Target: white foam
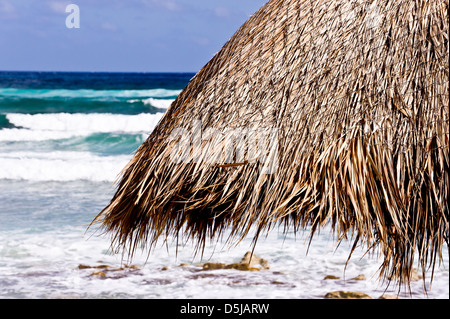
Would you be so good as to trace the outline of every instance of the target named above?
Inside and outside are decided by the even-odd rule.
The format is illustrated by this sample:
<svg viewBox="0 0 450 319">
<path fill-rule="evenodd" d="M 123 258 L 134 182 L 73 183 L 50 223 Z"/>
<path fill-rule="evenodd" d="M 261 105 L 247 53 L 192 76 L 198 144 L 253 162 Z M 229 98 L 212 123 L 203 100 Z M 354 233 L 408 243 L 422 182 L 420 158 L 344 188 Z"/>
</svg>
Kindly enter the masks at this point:
<svg viewBox="0 0 450 319">
<path fill-rule="evenodd" d="M 366 255 L 362 260 L 363 251 L 357 251 L 345 269 L 347 258 L 351 245 L 345 245 L 334 252 L 331 248 L 333 243 L 321 234 L 314 238 L 307 256 L 307 243 L 292 237 L 277 236 L 276 231 L 272 231 L 266 240 L 261 239 L 256 248 L 255 253 L 268 260 L 270 265 L 270 270 L 255 272 L 242 272 L 234 270 L 211 270 L 204 276 L 195 265 L 200 262 L 238 262 L 244 253 L 252 248 L 250 237 L 231 249 L 214 249 L 214 246 L 206 246 L 205 257 L 209 259 L 192 258 L 193 245 L 188 244 L 175 255 L 177 241 L 169 239 L 166 244 L 155 247 L 148 258 L 147 253 L 139 254 L 130 262 L 142 268 L 136 271 L 107 272 L 108 278 L 102 280 L 92 276 L 93 269 L 77 269 L 79 264 L 94 266 L 105 264 L 118 268 L 122 266 L 121 254 L 111 255 L 106 253 L 109 247 L 109 238 L 84 235 L 85 227 L 65 227 L 44 232 L 34 233 L 23 231 L 0 232 L 0 237 L 3 247 L 1 251 L 0 280 L 5 280 L 8 286 L 4 293 L 6 297 L 49 298 L 60 298 L 64 296 L 80 298 L 170 298 L 197 299 L 226 298 L 247 298 L 250 294 L 254 299 L 301 298 L 322 298 L 328 292 L 338 290 L 362 291 L 376 299 L 384 293 L 385 285 L 379 282 L 376 275 L 380 261 Z M 427 296 L 422 292 L 422 281 L 413 282 L 411 287 L 414 298 L 448 298 L 448 258 L 444 250 L 444 257 L 447 262 L 436 270 L 433 287 Z M 368 280 L 358 281 L 347 280 L 360 274 L 365 274 Z M 325 276 L 330 274 L 341 276 L 342 280 L 322 280 Z M 397 290 L 393 285 L 385 293 L 396 294 Z M 402 293 L 399 297 L 410 299 L 409 293 Z M 194 264 L 187 267 L 178 267 L 180 263 Z M 164 265 L 169 270 L 162 271 Z"/>
<path fill-rule="evenodd" d="M 141 101 L 146 105 L 150 105 L 153 106 L 157 108 L 161 108 L 166 109 L 170 107 L 171 105 L 175 100 L 164 100 L 160 99 L 148 98 Z"/>
<path fill-rule="evenodd" d="M 128 101 L 128 103 L 142 103 L 145 105 L 150 105 L 154 107 L 159 108 L 165 109 L 169 108 L 171 104 L 176 100 L 172 99 L 162 99 L 148 98 L 146 99 L 133 99 Z"/>
<path fill-rule="evenodd" d="M 115 181 L 118 175 L 132 157 L 130 155 L 110 156 L 97 156 L 87 152 L 64 152 L 56 151 L 47 153 L 31 152 L 19 152 L 5 153 L 0 155 L 0 179 L 39 181 L 67 181 L 86 180 L 98 182 L 111 182 Z"/>
<path fill-rule="evenodd" d="M 163 115 L 163 113 L 151 114 L 144 113 L 136 115 L 98 114 L 72 114 L 66 113 L 44 114 L 34 114 L 36 115 L 11 113 L 6 115 L 9 122 L 19 128 L 7 129 L 0 130 L 0 141 L 20 141 L 24 140 L 39 141 L 53 139 L 69 138 L 75 136 L 85 136 L 96 132 L 105 133 L 119 132 L 120 133 L 130 133 L 149 134 L 157 124 Z"/>
<path fill-rule="evenodd" d="M 71 138 L 77 136 L 85 136 L 89 135 L 89 132 L 77 132 L 44 130 L 40 130 L 20 129 L 14 128 L 12 129 L 6 129 L 0 130 L 0 142 L 32 141 L 36 142 L 48 140 L 54 140 Z"/>
<path fill-rule="evenodd" d="M 5 97 L 14 97 L 27 98 L 42 99 L 65 98 L 79 98 L 102 99 L 120 98 L 157 97 L 162 98 L 176 96 L 182 91 L 180 90 L 152 89 L 140 90 L 103 90 L 81 89 L 77 90 L 59 89 L 25 89 L 5 88 L 0 90 L 0 96 Z"/>
<path fill-rule="evenodd" d="M 40 152 L 38 142 L 35 147 L 25 152 L 12 151 L 0 153 L 0 179 L 40 181 L 65 181 L 86 180 L 98 182 L 103 181 L 114 182 L 118 175 L 131 158 L 131 155 L 98 156 L 88 152 L 64 152 L 60 151 L 46 152 Z M 163 115 L 162 113 L 154 114 L 125 115 L 109 114 L 76 114 L 58 113 L 56 114 L 7 114 L 8 121 L 21 128 L 4 129 L 0 131 L 0 142 L 11 141 L 30 141 L 35 142 L 70 138 L 78 136 L 87 136 L 94 133 L 109 133 L 142 134 L 145 140 Z"/>
</svg>

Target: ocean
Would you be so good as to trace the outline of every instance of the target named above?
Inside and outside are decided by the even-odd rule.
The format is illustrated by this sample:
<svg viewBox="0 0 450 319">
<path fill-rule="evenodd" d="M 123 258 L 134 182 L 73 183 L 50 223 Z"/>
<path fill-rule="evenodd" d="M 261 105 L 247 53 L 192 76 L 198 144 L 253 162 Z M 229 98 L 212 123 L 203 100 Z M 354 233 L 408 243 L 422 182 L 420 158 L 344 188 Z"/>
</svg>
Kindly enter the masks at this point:
<svg viewBox="0 0 450 319">
<path fill-rule="evenodd" d="M 363 248 L 357 249 L 349 263 L 345 266 L 352 242 L 343 242 L 338 248 L 328 228 L 324 228 L 308 247 L 308 229 L 300 233 L 284 233 L 275 229 L 257 243 L 254 253 L 268 261 L 270 269 L 250 272 L 227 269 L 202 271 L 200 265 L 205 262 L 232 263 L 238 262 L 246 252 L 253 248 L 251 236 L 233 247 L 219 240 L 208 244 L 203 255 L 194 254 L 194 244 L 189 242 L 181 244 L 174 240 L 163 241 L 150 252 L 139 250 L 131 261 L 123 252 L 111 250 L 109 236 L 87 227 L 93 219 L 108 203 L 114 194 L 116 178 L 142 142 L 147 138 L 172 102 L 195 74 L 101 73 L 0 72 L 0 298 L 161 298 L 209 298 L 287 298 L 291 299 L 322 298 L 329 292 L 339 290 L 363 292 L 376 299 L 384 293 L 397 295 L 401 298 L 449 298 L 449 256 L 446 246 L 443 253 L 443 263 L 436 267 L 432 286 L 427 279 L 425 292 L 421 281 L 412 282 L 410 289 L 378 280 L 378 271 L 382 259 L 376 254 L 364 256 Z M 329 274 L 340 278 L 332 280 L 323 280 Z M 360 275 L 364 275 L 366 280 L 353 280 Z"/>
</svg>

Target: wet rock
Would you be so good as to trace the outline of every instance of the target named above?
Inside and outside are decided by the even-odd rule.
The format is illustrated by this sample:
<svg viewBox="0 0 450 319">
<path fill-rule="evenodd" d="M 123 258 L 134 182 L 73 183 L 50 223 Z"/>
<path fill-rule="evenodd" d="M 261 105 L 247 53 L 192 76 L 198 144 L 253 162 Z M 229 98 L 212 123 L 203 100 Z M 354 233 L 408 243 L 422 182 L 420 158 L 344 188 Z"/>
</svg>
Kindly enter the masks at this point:
<svg viewBox="0 0 450 319">
<path fill-rule="evenodd" d="M 244 271 L 258 271 L 264 269 L 269 269 L 268 261 L 255 255 L 253 255 L 249 252 L 247 252 L 242 259 L 240 263 L 225 264 L 223 263 L 206 263 L 202 265 L 202 270 L 207 270 L 228 269 L 234 269 Z M 260 267 L 254 267 L 258 265 Z"/>
<path fill-rule="evenodd" d="M 422 280 L 423 278 L 422 274 L 419 273 L 416 268 L 414 268 L 411 270 L 410 279 L 411 282 L 418 281 Z M 391 281 L 396 281 L 394 280 L 398 279 L 398 276 L 391 275 L 391 276 L 386 277 Z"/>
<path fill-rule="evenodd" d="M 133 265 L 126 265 L 126 264 L 122 267 L 117 268 L 111 267 L 112 266 L 101 264 L 103 265 L 92 266 L 81 264 L 77 267 L 77 268 L 81 270 L 86 269 L 102 269 L 108 271 L 121 271 L 126 269 L 139 270 L 140 268 L 140 267 Z"/>
<path fill-rule="evenodd" d="M 351 279 L 350 280 L 358 281 L 362 281 L 366 280 L 366 278 L 364 274 L 362 274 L 358 275 L 358 276 Z"/>
<path fill-rule="evenodd" d="M 261 268 L 252 267 L 248 264 L 242 263 L 235 263 L 233 264 L 229 264 L 225 266 L 225 269 L 234 269 L 244 271 L 259 271 L 260 269 Z"/>
<path fill-rule="evenodd" d="M 333 291 L 335 292 L 330 292 L 325 295 L 325 298 L 330 299 L 373 299 L 368 295 L 366 294 L 361 292 L 341 291 Z"/>
<path fill-rule="evenodd" d="M 270 269 L 268 261 L 254 254 L 253 253 L 253 256 L 251 252 L 247 252 L 244 256 L 240 262 L 242 264 L 248 264 L 250 268 L 251 267 L 260 266 L 263 268 L 261 269 Z"/>
<path fill-rule="evenodd" d="M 237 263 L 230 264 L 218 263 L 205 263 L 202 267 L 203 270 L 208 270 L 227 269 L 234 269 L 244 271 L 259 271 L 260 269 L 255 267 L 251 267 L 247 264 Z"/>
<path fill-rule="evenodd" d="M 418 269 L 413 268 L 411 272 L 411 275 L 410 280 L 413 281 L 418 281 L 423 279 L 423 278 L 422 274 L 419 274 L 417 270 Z"/>
<path fill-rule="evenodd" d="M 397 295 L 384 294 L 382 295 L 377 299 L 399 299 Z"/>
<path fill-rule="evenodd" d="M 115 268 L 105 264 L 94 266 L 92 266 L 81 264 L 77 267 L 80 270 L 92 269 L 99 270 L 93 272 L 88 276 L 90 277 L 94 277 L 103 279 L 107 278 L 111 278 L 116 279 L 122 278 L 128 275 L 128 272 L 134 272 L 140 269 L 138 266 L 132 265 L 126 265 L 126 263 L 123 267 Z M 110 276 L 106 275 L 111 273 L 113 273 L 116 275 Z"/>
<path fill-rule="evenodd" d="M 333 275 L 328 275 L 326 276 L 325 276 L 323 280 L 337 280 L 341 278 Z"/>
<path fill-rule="evenodd" d="M 225 269 L 226 264 L 220 263 L 205 263 L 202 267 L 203 270 L 212 270 L 221 269 Z"/>
<path fill-rule="evenodd" d="M 138 266 L 134 265 L 129 265 L 125 264 L 124 267 L 128 269 L 138 270 L 142 269 Z"/>
<path fill-rule="evenodd" d="M 91 277 L 107 278 L 106 277 L 106 273 L 101 271 L 96 271 L 98 272 L 94 272 L 89 275 Z"/>
<path fill-rule="evenodd" d="M 366 280 L 366 278 L 364 274 L 361 274 L 355 277 L 350 279 L 350 280 L 355 281 L 361 281 Z M 328 275 L 324 277 L 323 280 L 338 280 L 342 278 L 332 275 Z"/>
<path fill-rule="evenodd" d="M 110 267 L 111 266 L 105 265 L 92 266 L 81 264 L 78 267 L 78 269 L 109 269 Z"/>
</svg>

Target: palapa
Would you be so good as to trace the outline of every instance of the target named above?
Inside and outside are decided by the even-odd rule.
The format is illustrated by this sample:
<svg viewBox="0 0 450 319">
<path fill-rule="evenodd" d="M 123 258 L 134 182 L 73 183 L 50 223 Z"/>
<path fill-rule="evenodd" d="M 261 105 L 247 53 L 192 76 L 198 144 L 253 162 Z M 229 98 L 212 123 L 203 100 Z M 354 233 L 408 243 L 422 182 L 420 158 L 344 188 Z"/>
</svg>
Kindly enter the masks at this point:
<svg viewBox="0 0 450 319">
<path fill-rule="evenodd" d="M 351 236 L 355 247 L 362 244 L 370 251 L 379 251 L 384 258 L 379 276 L 408 283 L 416 256 L 423 271 L 442 259 L 443 244 L 449 245 L 449 132 L 448 1 L 390 0 L 271 0 L 254 14 L 192 80 L 173 103 L 157 126 L 123 171 L 112 201 L 95 219 L 104 230 L 113 234 L 112 243 L 132 253 L 139 246 L 154 245 L 160 237 L 174 236 L 197 240 L 197 248 L 203 249 L 206 241 L 230 230 L 229 240 L 239 241 L 255 229 L 255 242 L 260 234 L 276 226 L 295 231 L 310 227 L 312 237 L 319 228 L 329 224 L 339 241 Z"/>
</svg>

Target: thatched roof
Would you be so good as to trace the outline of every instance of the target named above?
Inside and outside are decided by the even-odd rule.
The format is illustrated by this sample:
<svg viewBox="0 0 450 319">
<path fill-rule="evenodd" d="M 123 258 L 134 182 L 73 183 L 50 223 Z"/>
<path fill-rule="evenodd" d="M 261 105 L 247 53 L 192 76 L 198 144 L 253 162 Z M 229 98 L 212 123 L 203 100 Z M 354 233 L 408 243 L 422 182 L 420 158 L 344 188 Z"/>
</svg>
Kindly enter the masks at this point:
<svg viewBox="0 0 450 319">
<path fill-rule="evenodd" d="M 407 282 L 416 256 L 423 269 L 441 259 L 443 244 L 449 245 L 449 129 L 448 0 L 421 1 L 417 0 L 390 1 L 386 0 L 271 0 L 251 17 L 185 88 L 124 170 L 114 198 L 96 219 L 105 230 L 113 233 L 113 243 L 132 252 L 140 245 L 154 245 L 159 238 L 174 235 L 197 240 L 201 249 L 208 238 L 214 238 L 226 229 L 231 229 L 230 240 L 241 240 L 254 228 L 257 236 L 277 225 L 296 231 L 310 226 L 312 236 L 322 226 L 330 224 L 339 241 L 352 234 L 355 245 L 364 244 L 370 250 L 377 248 L 384 257 L 380 275 Z"/>
</svg>

